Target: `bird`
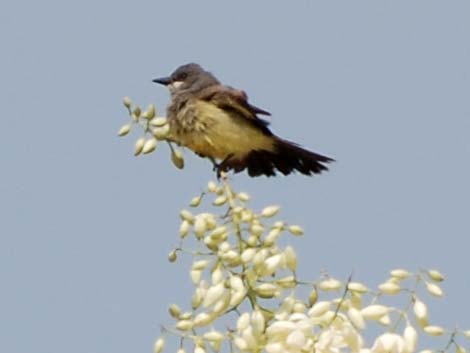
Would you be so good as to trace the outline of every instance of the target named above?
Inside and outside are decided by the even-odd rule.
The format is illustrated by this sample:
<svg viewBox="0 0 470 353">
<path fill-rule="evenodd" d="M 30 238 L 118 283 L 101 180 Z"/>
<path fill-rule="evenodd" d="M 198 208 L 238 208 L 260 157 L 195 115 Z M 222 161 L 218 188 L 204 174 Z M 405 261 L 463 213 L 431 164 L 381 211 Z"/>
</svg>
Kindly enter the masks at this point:
<svg viewBox="0 0 470 353">
<path fill-rule="evenodd" d="M 247 170 L 249 177 L 268 176 L 276 176 L 278 171 L 285 176 L 297 171 L 305 175 L 318 174 L 328 170 L 327 164 L 335 159 L 304 149 L 299 145 L 279 137 L 269 130 L 269 122 L 258 115 L 271 116 L 269 112 L 250 103 L 245 92 L 223 84 L 211 73 L 202 68 L 199 64 L 191 63 L 178 67 L 169 77 L 154 78 L 153 82 L 166 86 L 169 90 L 171 99 L 166 112 L 169 125 L 169 140 L 189 149 L 201 157 L 211 159 L 218 178 L 224 172 L 232 171 L 238 173 Z"/>
</svg>

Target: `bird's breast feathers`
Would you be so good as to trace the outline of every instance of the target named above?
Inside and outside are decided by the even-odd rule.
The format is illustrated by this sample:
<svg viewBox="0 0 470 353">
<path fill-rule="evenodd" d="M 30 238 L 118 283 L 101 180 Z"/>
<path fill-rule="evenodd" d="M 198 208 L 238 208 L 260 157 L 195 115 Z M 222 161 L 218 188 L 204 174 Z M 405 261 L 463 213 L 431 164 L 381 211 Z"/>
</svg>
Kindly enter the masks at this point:
<svg viewBox="0 0 470 353">
<path fill-rule="evenodd" d="M 212 103 L 200 100 L 188 100 L 184 106 L 180 108 L 174 116 L 170 120 L 171 134 L 175 141 L 201 155 L 214 158 L 223 159 L 229 155 L 233 155 L 236 158 L 242 158 L 252 150 L 271 150 L 273 147 L 273 139 L 269 136 L 267 136 L 249 121 L 235 112 L 227 111 L 218 107 Z"/>
</svg>

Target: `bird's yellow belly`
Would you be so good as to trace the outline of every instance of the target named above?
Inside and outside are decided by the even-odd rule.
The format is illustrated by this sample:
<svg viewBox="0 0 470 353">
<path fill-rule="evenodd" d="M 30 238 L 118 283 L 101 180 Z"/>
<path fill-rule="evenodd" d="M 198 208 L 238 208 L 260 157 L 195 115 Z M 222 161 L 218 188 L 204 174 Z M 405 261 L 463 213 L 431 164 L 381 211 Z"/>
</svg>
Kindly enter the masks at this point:
<svg viewBox="0 0 470 353">
<path fill-rule="evenodd" d="M 201 155 L 217 159 L 224 159 L 231 154 L 235 158 L 242 158 L 248 154 L 251 150 L 272 150 L 273 146 L 273 140 L 271 136 L 267 136 L 261 131 L 243 118 L 231 116 L 225 111 L 207 102 L 200 101 L 187 107 L 188 111 L 183 113 L 178 121 L 174 123 L 172 134 L 178 143 L 188 148 Z M 183 119 L 191 113 L 192 119 Z"/>
</svg>

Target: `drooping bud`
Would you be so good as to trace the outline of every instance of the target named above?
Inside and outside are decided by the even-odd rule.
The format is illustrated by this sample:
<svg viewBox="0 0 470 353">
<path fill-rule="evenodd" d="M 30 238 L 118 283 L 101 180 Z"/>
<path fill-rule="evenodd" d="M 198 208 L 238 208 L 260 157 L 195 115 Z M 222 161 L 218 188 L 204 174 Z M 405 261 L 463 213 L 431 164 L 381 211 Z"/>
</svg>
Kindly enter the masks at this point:
<svg viewBox="0 0 470 353">
<path fill-rule="evenodd" d="M 127 96 L 126 95 L 123 99 L 123 103 L 125 107 L 129 109 L 131 107 L 132 103 L 131 99 Z"/>
<path fill-rule="evenodd" d="M 171 251 L 168 255 L 168 261 L 173 263 L 174 262 L 177 260 L 177 254 L 175 250 Z"/>
<path fill-rule="evenodd" d="M 143 147 L 142 152 L 143 154 L 147 154 L 153 152 L 155 149 L 157 145 L 157 141 L 155 138 L 151 138 L 146 141 Z"/>
<path fill-rule="evenodd" d="M 182 153 L 178 150 L 173 149 L 171 154 L 171 158 L 174 165 L 179 169 L 183 169 L 184 167 L 184 159 Z"/>
<path fill-rule="evenodd" d="M 123 125 L 120 129 L 118 133 L 119 136 L 123 136 L 127 135 L 130 131 L 132 126 L 132 124 L 125 124 L 127 125 Z"/>
<path fill-rule="evenodd" d="M 154 347 L 154 353 L 161 353 L 164 347 L 165 343 L 164 339 L 162 338 L 160 338 L 155 342 Z"/>
<path fill-rule="evenodd" d="M 145 139 L 143 136 L 136 141 L 134 149 L 134 156 L 138 156 L 142 151 L 145 143 Z"/>
</svg>

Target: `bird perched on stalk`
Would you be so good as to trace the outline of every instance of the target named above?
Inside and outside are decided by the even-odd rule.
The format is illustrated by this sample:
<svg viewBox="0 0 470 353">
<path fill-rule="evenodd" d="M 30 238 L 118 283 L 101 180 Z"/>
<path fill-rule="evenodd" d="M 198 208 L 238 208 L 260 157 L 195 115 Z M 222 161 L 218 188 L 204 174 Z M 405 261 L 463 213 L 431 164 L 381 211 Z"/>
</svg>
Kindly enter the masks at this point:
<svg viewBox="0 0 470 353">
<path fill-rule="evenodd" d="M 247 169 L 249 176 L 253 177 L 262 175 L 275 176 L 277 170 L 285 175 L 297 171 L 306 175 L 318 174 L 328 169 L 326 163 L 333 162 L 332 158 L 304 149 L 298 145 L 283 139 L 273 134 L 268 127 L 268 122 L 257 115 L 270 115 L 270 113 L 249 103 L 245 92 L 222 84 L 210 73 L 197 64 L 191 63 L 179 67 L 168 77 L 154 79 L 153 82 L 168 86 L 171 96 L 171 101 L 167 108 L 167 117 L 170 127 L 170 140 L 190 149 L 200 156 L 208 158 L 212 161 L 217 174 L 231 170 L 237 173 Z"/>
</svg>

